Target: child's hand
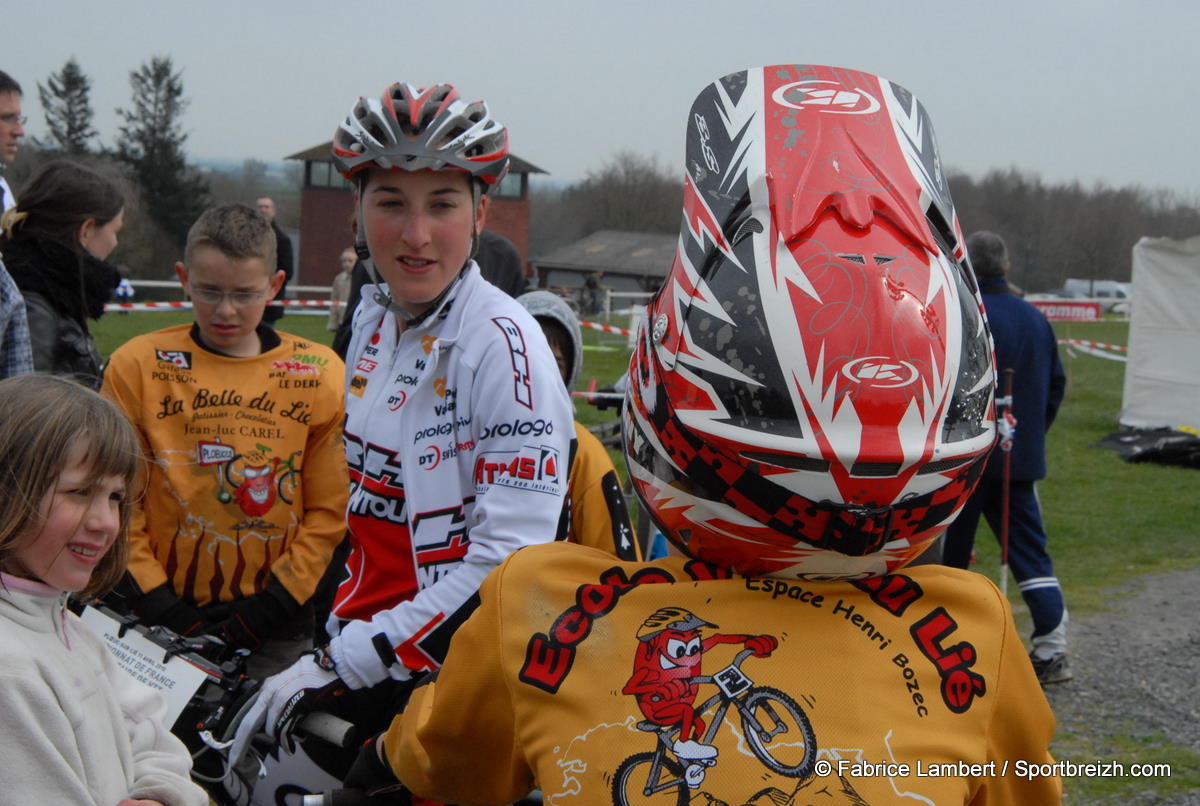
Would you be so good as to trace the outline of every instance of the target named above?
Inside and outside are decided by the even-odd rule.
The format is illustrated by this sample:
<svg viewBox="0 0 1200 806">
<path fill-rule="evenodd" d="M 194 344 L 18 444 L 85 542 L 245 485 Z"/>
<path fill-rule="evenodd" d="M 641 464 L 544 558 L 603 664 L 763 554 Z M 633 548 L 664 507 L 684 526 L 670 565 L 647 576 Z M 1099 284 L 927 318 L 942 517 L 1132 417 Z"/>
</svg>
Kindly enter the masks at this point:
<svg viewBox="0 0 1200 806">
<path fill-rule="evenodd" d="M 132 799 L 126 798 L 115 805 L 118 806 L 164 806 L 166 805 L 156 800 L 140 799 Z"/>
</svg>

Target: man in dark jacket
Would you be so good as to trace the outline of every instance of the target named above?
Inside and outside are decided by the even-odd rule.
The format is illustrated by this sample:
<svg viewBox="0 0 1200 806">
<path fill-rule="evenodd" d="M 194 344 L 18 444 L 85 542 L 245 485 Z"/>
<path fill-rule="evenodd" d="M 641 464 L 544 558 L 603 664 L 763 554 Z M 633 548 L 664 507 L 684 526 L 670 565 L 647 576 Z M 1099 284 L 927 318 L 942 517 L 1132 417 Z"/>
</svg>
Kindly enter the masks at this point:
<svg viewBox="0 0 1200 806">
<path fill-rule="evenodd" d="M 290 239 L 275 221 L 276 213 L 276 205 L 270 197 L 262 197 L 256 200 L 257 211 L 269 221 L 276 238 L 276 246 L 277 270 L 284 272 L 285 278 L 283 283 L 274 299 L 279 300 L 285 299 L 287 284 L 293 276 L 294 269 L 293 250 Z M 262 322 L 273 328 L 276 320 L 283 316 L 284 310 L 282 306 L 269 304 L 264 313 Z"/>
<path fill-rule="evenodd" d="M 1031 658 L 1042 684 L 1071 679 L 1066 652 L 1067 613 L 1062 592 L 1049 555 L 1035 483 L 1046 476 L 1045 437 L 1062 401 L 1066 383 L 1053 328 L 1043 315 L 1033 306 L 1015 294 L 1007 279 L 1010 264 L 1004 240 L 993 232 L 977 231 L 967 238 L 968 254 L 978 280 L 994 341 L 999 383 L 1005 369 L 1013 369 L 1013 414 L 1017 422 L 1011 453 L 1011 467 L 1008 559 L 1034 623 Z M 998 449 L 992 453 L 981 482 L 945 535 L 943 563 L 965 569 L 970 561 L 975 532 L 981 513 L 998 537 L 1001 529 L 1004 452 Z"/>
</svg>

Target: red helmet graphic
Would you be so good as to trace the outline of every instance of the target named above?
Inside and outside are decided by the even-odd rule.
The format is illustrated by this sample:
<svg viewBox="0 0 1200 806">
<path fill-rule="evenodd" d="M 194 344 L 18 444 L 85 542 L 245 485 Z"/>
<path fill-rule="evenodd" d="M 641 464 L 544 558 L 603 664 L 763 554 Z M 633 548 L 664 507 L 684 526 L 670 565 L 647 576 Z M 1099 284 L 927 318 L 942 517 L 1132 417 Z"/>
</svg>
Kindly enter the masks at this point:
<svg viewBox="0 0 1200 806">
<path fill-rule="evenodd" d="M 699 93 L 688 118 L 682 231 L 671 271 L 650 306 L 631 363 L 623 438 L 635 489 L 665 534 L 690 556 L 750 575 L 819 578 L 855 578 L 887 573 L 914 559 L 952 521 L 976 483 L 995 437 L 991 340 L 926 111 L 906 89 L 870 74 L 821 66 L 787 65 L 753 69 L 723 77 Z"/>
</svg>

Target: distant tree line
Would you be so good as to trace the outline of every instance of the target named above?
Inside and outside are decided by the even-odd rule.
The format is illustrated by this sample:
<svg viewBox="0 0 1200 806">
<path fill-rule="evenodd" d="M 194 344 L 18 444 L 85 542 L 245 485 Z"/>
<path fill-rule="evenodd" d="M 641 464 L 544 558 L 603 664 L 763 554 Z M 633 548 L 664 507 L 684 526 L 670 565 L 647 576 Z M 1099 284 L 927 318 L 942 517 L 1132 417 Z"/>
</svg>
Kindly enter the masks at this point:
<svg viewBox="0 0 1200 806">
<path fill-rule="evenodd" d="M 965 235 L 980 228 L 994 231 L 1006 238 L 1013 267 L 1010 280 L 1027 291 L 1040 292 L 1062 288 L 1067 278 L 1130 280 L 1132 247 L 1143 236 L 1185 238 L 1200 235 L 1200 207 L 1183 201 L 1169 191 L 1135 187 L 1113 188 L 1098 184 L 1088 189 L 1077 183 L 1046 184 L 1035 174 L 1014 169 L 991 171 L 979 180 L 962 173 L 952 173 L 948 180 Z"/>
<path fill-rule="evenodd" d="M 236 201 L 252 205 L 256 197 L 269 192 L 276 200 L 282 222 L 298 219 L 298 172 L 292 172 L 279 188 L 268 181 L 265 162 L 247 159 L 238 175 L 202 170 L 188 164 L 185 147 L 187 136 L 181 119 L 188 105 L 181 75 L 168 56 L 153 56 L 130 73 L 131 98 L 129 106 L 115 110 L 122 123 L 112 145 L 101 145 L 90 100 L 91 82 L 74 57 L 36 86 L 49 131 L 21 150 L 9 176 L 19 198 L 21 185 L 46 161 L 63 157 L 83 161 L 115 178 L 124 188 L 128 206 L 119 246 L 109 260 L 129 267 L 134 277 L 167 278 L 175 261 L 180 259 L 186 233 L 197 216 L 210 204 Z"/>
<path fill-rule="evenodd" d="M 1013 169 L 993 171 L 978 179 L 956 171 L 948 177 L 964 234 L 983 228 L 1002 234 L 1009 246 L 1013 265 L 1012 281 L 1031 293 L 1061 288 L 1067 278 L 1129 280 L 1132 245 L 1143 236 L 1183 238 L 1200 235 L 1200 208 L 1168 191 L 1135 187 L 1113 188 L 1100 184 L 1087 188 L 1078 183 L 1047 184 L 1033 173 Z M 581 181 L 561 189 L 537 188 L 532 192 L 530 253 L 533 258 L 602 229 L 673 233 L 678 232 L 682 197 L 681 176 L 636 153 L 620 152 Z"/>
<path fill-rule="evenodd" d="M 656 160 L 628 151 L 621 151 L 597 170 L 590 172 L 584 180 L 561 189 L 537 188 L 531 191 L 531 216 L 529 254 L 534 257 L 575 241 L 601 229 L 672 233 L 678 232 L 682 199 L 681 177 L 659 166 Z"/>
</svg>

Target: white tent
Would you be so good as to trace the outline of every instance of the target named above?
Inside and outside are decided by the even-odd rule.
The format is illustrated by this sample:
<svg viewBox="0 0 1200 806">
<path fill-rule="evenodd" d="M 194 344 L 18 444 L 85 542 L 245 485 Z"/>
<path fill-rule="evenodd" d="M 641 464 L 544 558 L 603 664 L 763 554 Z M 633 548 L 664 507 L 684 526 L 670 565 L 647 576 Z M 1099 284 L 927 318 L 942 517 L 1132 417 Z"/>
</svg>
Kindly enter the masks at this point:
<svg viewBox="0 0 1200 806">
<path fill-rule="evenodd" d="M 1132 283 L 1133 287 L 1128 356 L 1125 375 L 1122 411 L 1119 420 L 1122 425 L 1141 428 L 1167 427 L 1200 429 L 1200 236 L 1182 240 L 1142 237 L 1132 249 Z"/>
</svg>

